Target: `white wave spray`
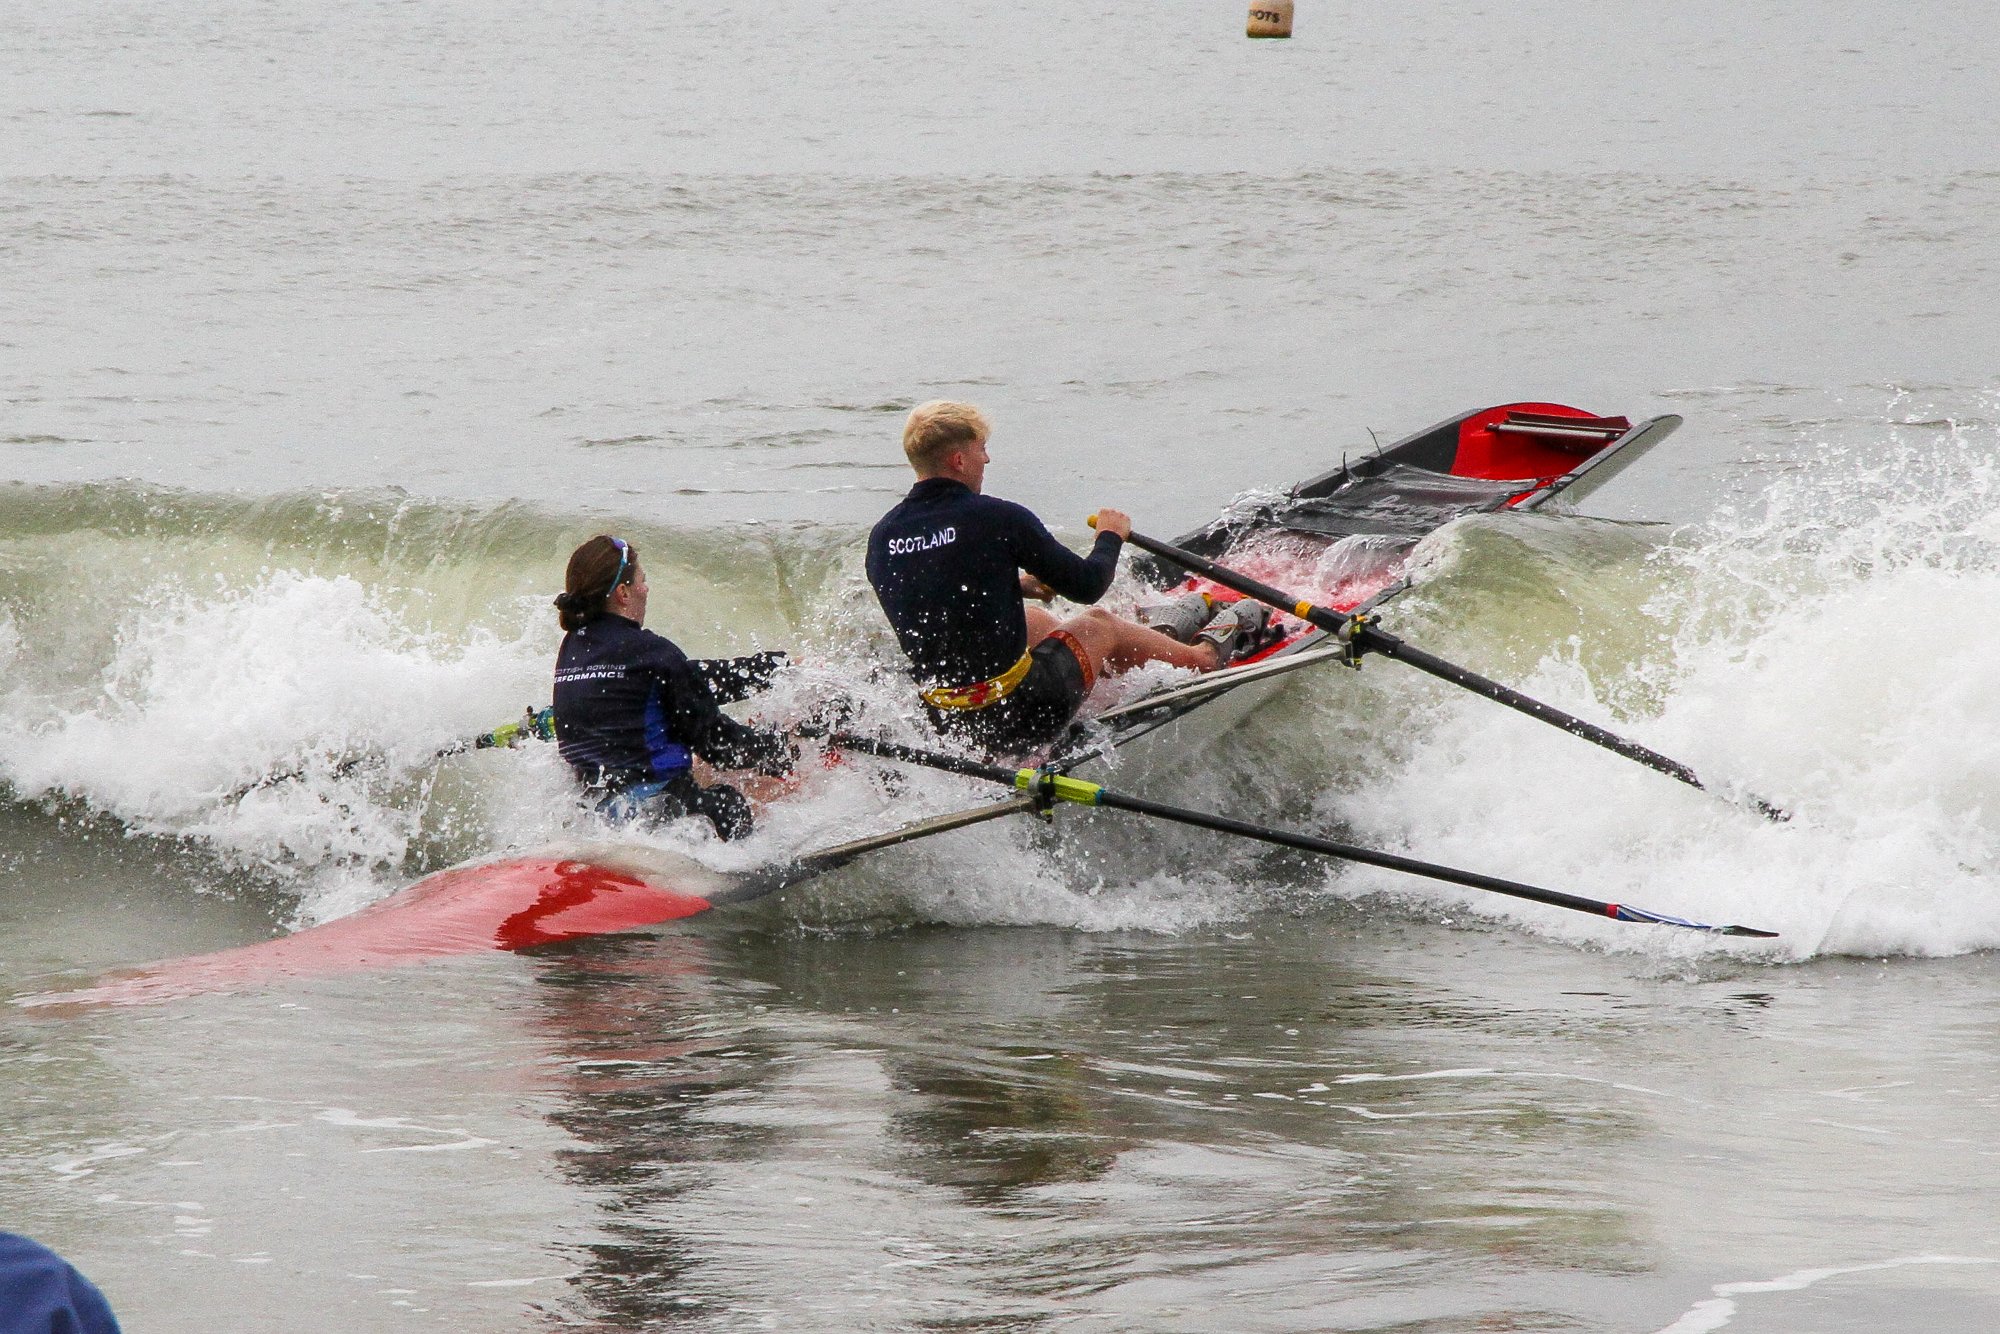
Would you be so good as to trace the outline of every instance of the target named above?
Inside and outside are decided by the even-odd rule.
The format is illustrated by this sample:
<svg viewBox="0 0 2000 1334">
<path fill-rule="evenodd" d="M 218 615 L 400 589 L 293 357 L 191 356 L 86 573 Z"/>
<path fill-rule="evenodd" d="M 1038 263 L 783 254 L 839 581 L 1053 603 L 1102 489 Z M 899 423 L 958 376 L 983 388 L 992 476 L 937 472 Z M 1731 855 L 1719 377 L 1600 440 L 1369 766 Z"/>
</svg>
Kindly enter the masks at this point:
<svg viewBox="0 0 2000 1334">
<path fill-rule="evenodd" d="M 1443 861 L 1713 922 L 1740 922 L 1782 932 L 1773 946 L 1732 945 L 1744 957 L 1798 960 L 1829 954 L 1933 956 L 2000 947 L 2000 718 L 1986 703 L 2000 686 L 1992 629 L 2000 619 L 2000 467 L 1990 432 L 1968 429 L 1863 455 L 1835 450 L 1772 482 L 1761 509 L 1728 511 L 1675 536 L 1648 564 L 1656 584 L 1624 619 L 1567 640 L 1517 683 L 1528 692 L 1690 764 L 1712 788 L 1758 794 L 1794 812 L 1790 824 L 1776 825 L 1491 705 L 1426 685 L 1425 741 L 1366 791 L 1344 794 L 1327 805 L 1374 837 Z M 1452 892 L 1446 900 L 1562 938 L 1682 960 L 1714 948 L 1692 933 L 1616 926 L 1567 913 Z M 1624 673 L 1603 684 L 1584 665 L 1607 636 L 1623 646 Z M 1342 892 L 1392 887 L 1390 876 L 1341 877 Z"/>
</svg>

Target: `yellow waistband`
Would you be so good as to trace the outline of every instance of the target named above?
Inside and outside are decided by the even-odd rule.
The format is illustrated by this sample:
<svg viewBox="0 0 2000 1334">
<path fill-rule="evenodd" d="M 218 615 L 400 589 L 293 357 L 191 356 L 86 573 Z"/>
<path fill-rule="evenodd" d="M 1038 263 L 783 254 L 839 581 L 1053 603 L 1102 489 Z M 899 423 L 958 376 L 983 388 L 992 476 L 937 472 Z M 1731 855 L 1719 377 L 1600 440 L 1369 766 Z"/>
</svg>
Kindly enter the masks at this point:
<svg viewBox="0 0 2000 1334">
<path fill-rule="evenodd" d="M 1005 698 L 1015 690 L 1028 673 L 1032 664 L 1032 655 L 1025 652 L 1016 663 L 998 677 L 966 686 L 940 686 L 923 690 L 920 695 L 924 702 L 936 708 L 948 710 L 975 710 L 985 708 Z"/>
</svg>

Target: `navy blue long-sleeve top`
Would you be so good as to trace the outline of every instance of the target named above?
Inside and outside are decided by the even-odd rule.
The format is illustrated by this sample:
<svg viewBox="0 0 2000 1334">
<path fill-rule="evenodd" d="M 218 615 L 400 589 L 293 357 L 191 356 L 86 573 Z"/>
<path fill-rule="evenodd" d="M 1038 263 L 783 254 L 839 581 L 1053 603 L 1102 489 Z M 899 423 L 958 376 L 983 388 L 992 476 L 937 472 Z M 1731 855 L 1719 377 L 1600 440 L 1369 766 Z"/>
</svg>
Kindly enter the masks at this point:
<svg viewBox="0 0 2000 1334">
<path fill-rule="evenodd" d="M 691 660 L 672 642 L 623 617 L 606 612 L 567 634 L 560 648 L 554 678 L 554 728 L 561 755 L 587 783 L 610 775 L 664 779 L 688 772 L 694 754 L 719 767 L 782 774 L 791 768 L 792 749 L 782 734 L 746 725 L 722 713 L 718 705 L 743 698 L 750 690 L 767 684 L 782 654 L 723 660 Z"/>
<path fill-rule="evenodd" d="M 976 493 L 960 482 L 943 478 L 923 479 L 877 523 L 870 536 L 866 566 L 868 578 L 920 684 L 961 686 L 998 677 L 1017 662 L 1029 647 L 1019 575 L 1024 569 L 1064 597 L 1087 604 L 1096 602 L 1112 583 L 1123 539 L 1101 532 L 1087 558 L 1061 545 L 1034 514 L 1021 505 Z"/>
</svg>

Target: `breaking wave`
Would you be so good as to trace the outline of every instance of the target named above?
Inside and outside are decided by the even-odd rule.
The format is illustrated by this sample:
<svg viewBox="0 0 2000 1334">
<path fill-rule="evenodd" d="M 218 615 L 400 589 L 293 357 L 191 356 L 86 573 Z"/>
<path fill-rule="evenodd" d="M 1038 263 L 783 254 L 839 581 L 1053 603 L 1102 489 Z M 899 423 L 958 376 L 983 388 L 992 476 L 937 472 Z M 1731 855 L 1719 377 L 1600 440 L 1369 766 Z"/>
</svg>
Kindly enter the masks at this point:
<svg viewBox="0 0 2000 1334">
<path fill-rule="evenodd" d="M 1758 795 L 1795 813 L 1778 825 L 1383 659 L 1294 679 L 1236 718 L 1223 706 L 1135 747 L 1098 776 L 1136 791 L 1611 901 L 1783 933 L 1761 947 L 1610 923 L 1355 867 L 1317 864 L 1095 812 L 981 827 L 883 855 L 757 909 L 769 922 L 813 928 L 1053 922 L 1089 929 L 1170 929 L 1267 912 L 1394 911 L 1529 930 L 1563 942 L 1656 955 L 1665 967 L 1800 960 L 1826 954 L 1937 955 L 2000 947 L 2000 727 L 1985 704 L 2000 682 L 1988 642 L 2000 601 L 2000 452 L 1985 427 L 1921 432 L 1864 450 L 1834 450 L 1771 477 L 1758 502 L 1682 528 L 1535 515 L 1478 517 L 1434 535 L 1412 557 L 1421 587 L 1390 606 L 1385 622 L 1402 637 L 1686 762 L 1725 797 Z M 249 498 L 94 484 L 0 491 L 0 776 L 17 811 L 52 813 L 51 839 L 110 829 L 161 846 L 205 884 L 271 891 L 294 923 L 350 912 L 434 868 L 510 850 L 602 841 L 547 746 L 439 757 L 439 752 L 543 702 L 558 633 L 547 600 L 573 544 L 611 526 L 646 552 L 656 623 L 698 655 L 786 646 L 800 663 L 768 704 L 779 712 L 836 690 L 886 717 L 902 708 L 892 645 L 860 578 L 860 531 L 807 526 L 698 531 L 508 505 L 453 508 L 380 492 Z M 684 826 L 649 835 L 724 868 L 843 838 L 983 796 L 965 781 L 847 763 L 812 770 L 804 798 L 773 813 L 751 844 L 725 847 Z"/>
<path fill-rule="evenodd" d="M 1756 505 L 1723 509 L 1701 525 L 1671 532 L 1643 562 L 1580 568 L 1547 552 L 1522 560 L 1494 548 L 1533 542 L 1535 525 L 1506 521 L 1444 549 L 1423 600 L 1445 625 L 1502 627 L 1469 604 L 1545 605 L 1529 588 L 1490 599 L 1491 582 L 1528 575 L 1582 613 L 1572 624 L 1541 617 L 1540 633 L 1514 637 L 1515 657 L 1497 675 L 1560 707 L 1602 722 L 1692 766 L 1711 787 L 1739 797 L 1756 794 L 1794 813 L 1778 825 L 1475 701 L 1424 691 L 1442 719 L 1371 787 L 1322 803 L 1382 839 L 1527 879 L 1714 922 L 1740 922 L 1782 932 L 1780 942 L 1743 953 L 1791 961 L 1823 955 L 1945 955 L 2000 947 L 2000 721 L 1982 702 L 2000 683 L 1989 640 L 2000 608 L 2000 453 L 1992 426 L 1909 429 L 1865 450 L 1831 447 L 1769 479 Z M 1691 933 L 1653 932 L 1648 943 L 1584 917 L 1460 898 L 1465 907 L 1529 922 L 1558 937 L 1695 957 L 1709 946 Z"/>
</svg>

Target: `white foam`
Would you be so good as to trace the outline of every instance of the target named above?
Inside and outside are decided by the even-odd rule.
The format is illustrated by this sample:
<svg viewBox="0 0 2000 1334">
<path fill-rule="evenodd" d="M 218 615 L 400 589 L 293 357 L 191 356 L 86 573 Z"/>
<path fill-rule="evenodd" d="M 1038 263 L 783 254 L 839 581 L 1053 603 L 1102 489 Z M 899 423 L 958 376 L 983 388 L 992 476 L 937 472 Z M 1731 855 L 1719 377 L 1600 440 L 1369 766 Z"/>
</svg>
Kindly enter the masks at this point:
<svg viewBox="0 0 2000 1334">
<path fill-rule="evenodd" d="M 120 609 L 111 657 L 58 698 L 17 691 L 6 700 L 7 726 L 0 728 L 0 773 L 22 794 L 66 794 L 140 832 L 197 839 L 238 861 L 271 866 L 390 865 L 402 858 L 422 813 L 385 790 L 424 767 L 440 747 L 492 726 L 547 689 L 545 650 L 524 636 L 506 640 L 480 630 L 455 639 L 414 628 L 379 595 L 349 576 L 322 577 L 280 569 L 243 588 L 222 587 L 209 596 L 171 591 Z M 235 795 L 248 784 L 296 770 L 301 776 Z M 352 756 L 368 761 L 345 775 L 339 765 Z"/>
<path fill-rule="evenodd" d="M 1898 1258 L 1873 1263 L 1802 1270 L 1770 1279 L 1717 1284 L 1712 1290 L 1716 1297 L 1698 1304 L 1657 1334 L 1711 1334 L 1730 1325 L 1738 1312 L 1737 1297 L 1801 1291 L 1832 1279 L 1915 1266 L 1945 1265 L 1954 1266 L 1992 1265 L 2000 1262 L 1992 1258 L 1939 1255 L 1924 1255 Z"/>
<path fill-rule="evenodd" d="M 1782 932 L 1775 945 L 1730 944 L 1729 949 L 1793 960 L 1822 954 L 1945 955 L 2000 946 L 2000 717 L 1987 703 L 2000 685 L 1990 626 L 2000 623 L 2000 559 L 1986 534 L 1999 531 L 1991 450 L 1961 454 L 1940 476 L 1938 459 L 1893 466 L 1838 457 L 1773 488 L 1768 509 L 1684 534 L 1655 562 L 1659 583 L 1640 624 L 1622 630 L 1636 652 L 1628 667 L 1656 696 L 1657 712 L 1618 719 L 1567 647 L 1514 685 L 1691 765 L 1711 787 L 1763 796 L 1796 813 L 1791 825 L 1775 825 L 1491 704 L 1426 684 L 1425 742 L 1366 791 L 1338 796 L 1327 808 L 1411 854 L 1584 895 L 1718 923 L 1737 922 Z M 1716 945 L 1690 932 L 1630 927 L 1481 895 L 1425 889 L 1466 907 L 1525 923 L 1560 938 L 1677 956 Z M 1385 874 L 1343 877 L 1342 891 L 1411 886 Z M 1837 504 L 1849 512 L 1839 526 L 1823 522 Z"/>
<path fill-rule="evenodd" d="M 1783 933 L 1767 945 L 1622 924 L 1361 868 L 1330 869 L 1334 894 L 1392 893 L 1426 910 L 1486 915 L 1565 941 L 1680 960 L 1730 953 L 1781 962 L 1831 953 L 1939 955 L 2000 946 L 2000 717 L 1985 703 L 2000 687 L 2000 661 L 1987 644 L 2000 607 L 2000 448 L 1970 429 L 1853 458 L 1830 454 L 1761 488 L 1761 507 L 1653 538 L 1548 516 L 1502 516 L 1442 532 L 1420 551 L 1426 587 L 1391 606 L 1393 632 L 1471 646 L 1475 664 L 1530 693 L 1687 762 L 1715 787 L 1774 800 L 1797 814 L 1780 826 L 1393 663 L 1295 678 L 1237 728 L 1195 719 L 1142 744 L 1172 763 L 1118 765 L 1115 780 L 1153 797 L 1287 824 L 1602 900 Z M 0 776 L 25 795 L 61 794 L 144 832 L 199 842 L 226 860 L 293 877 L 303 922 L 346 914 L 410 880 L 414 867 L 519 849 L 625 841 L 734 871 L 1000 795 L 989 785 L 859 760 L 817 771 L 742 844 L 723 844 L 698 820 L 651 831 L 609 828 L 579 809 L 563 765 L 546 745 L 432 761 L 433 752 L 544 702 L 556 635 L 544 601 L 459 608 L 437 629 L 426 593 L 375 577 L 278 569 L 207 589 L 134 585 L 98 609 L 116 632 L 84 646 L 42 642 L 0 619 L 0 662 L 18 668 L 0 704 Z M 1186 835 L 1168 838 L 1130 816 L 1062 811 L 1060 842 L 1013 818 L 884 855 L 784 902 L 792 919 L 842 927 L 926 921 L 1180 930 L 1253 911 L 1257 849 L 1220 840 L 1189 870 Z M 914 713 L 887 629 L 846 556 L 791 642 L 801 661 L 755 709 L 784 716 L 836 694 L 860 700 L 857 725 L 936 745 Z M 235 794 L 258 779 L 297 770 L 301 776 Z"/>
</svg>

